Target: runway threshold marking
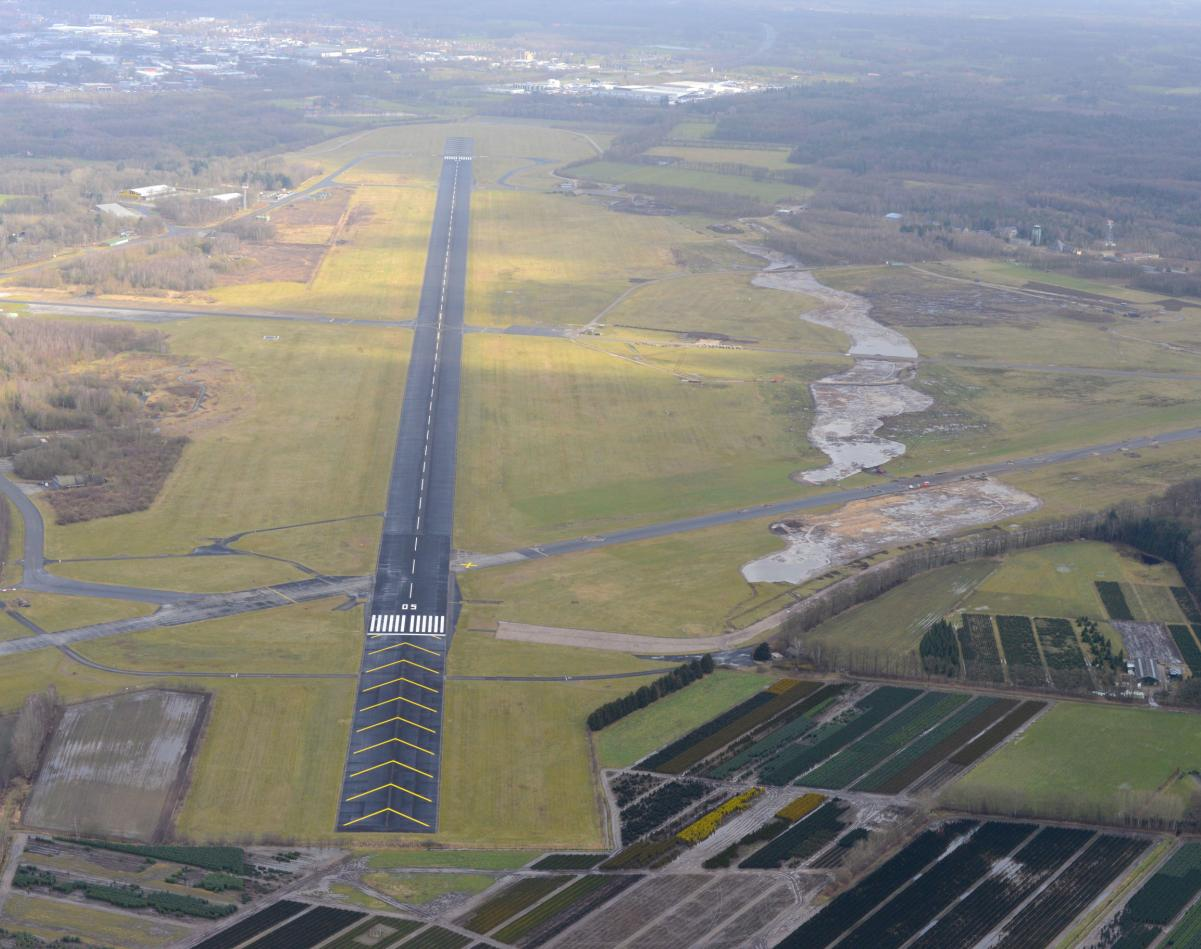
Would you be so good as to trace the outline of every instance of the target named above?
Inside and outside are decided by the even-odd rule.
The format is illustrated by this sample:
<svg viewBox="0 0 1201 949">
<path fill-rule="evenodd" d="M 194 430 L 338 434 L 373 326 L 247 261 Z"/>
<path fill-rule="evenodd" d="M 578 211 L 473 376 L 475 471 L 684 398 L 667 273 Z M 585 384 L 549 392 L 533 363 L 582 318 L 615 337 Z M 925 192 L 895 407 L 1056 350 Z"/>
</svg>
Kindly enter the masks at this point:
<svg viewBox="0 0 1201 949">
<path fill-rule="evenodd" d="M 408 820 L 427 828 L 432 825 L 390 807 L 387 807 L 355 819 L 346 822 L 342 826 L 347 827 L 363 821 L 368 820 L 381 814 L 390 813 Z"/>
<path fill-rule="evenodd" d="M 363 712 L 372 710 L 394 702 L 403 702 L 433 713 L 437 714 L 437 709 L 427 706 L 402 696 L 397 697 L 379 702 L 357 710 Z"/>
<path fill-rule="evenodd" d="M 432 799 L 426 796 L 394 783 L 389 783 L 364 792 L 353 795 L 345 799 L 347 803 L 373 794 L 382 790 L 395 789 L 411 795 L 433 804 Z"/>
<path fill-rule="evenodd" d="M 422 664 L 406 659 L 401 659 L 374 667 L 370 669 L 364 670 L 364 674 L 373 673 L 384 669 L 402 665 L 408 665 L 429 673 L 436 675 L 441 675 L 438 671 Z"/>
<path fill-rule="evenodd" d="M 352 773 L 348 777 L 357 777 L 375 770 L 392 765 L 401 767 L 420 775 L 432 779 L 434 775 L 394 759 L 389 760 Z"/>
<path fill-rule="evenodd" d="M 398 743 L 424 753 L 432 757 L 436 757 L 435 752 L 401 738 L 395 737 L 391 737 L 382 741 L 353 752 L 353 754 L 357 755 L 391 743 Z"/>
<path fill-rule="evenodd" d="M 421 651 L 427 653 L 432 656 L 439 656 L 439 653 L 414 643 L 402 641 L 385 647 L 368 652 L 367 655 L 372 656 L 382 653 L 389 650 L 404 647 L 410 647 Z"/>
<path fill-rule="evenodd" d="M 422 730 L 430 734 L 436 734 L 436 730 L 399 716 L 394 716 L 390 718 L 356 729 L 356 734 L 387 724 L 394 722 L 401 722 Z"/>
</svg>

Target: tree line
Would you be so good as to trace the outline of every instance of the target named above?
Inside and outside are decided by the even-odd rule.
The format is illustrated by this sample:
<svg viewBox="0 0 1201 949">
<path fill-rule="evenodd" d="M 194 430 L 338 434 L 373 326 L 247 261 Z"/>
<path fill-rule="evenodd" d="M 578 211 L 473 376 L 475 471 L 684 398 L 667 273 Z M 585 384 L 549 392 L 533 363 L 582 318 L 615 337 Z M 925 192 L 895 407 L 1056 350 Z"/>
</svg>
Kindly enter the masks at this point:
<svg viewBox="0 0 1201 949">
<path fill-rule="evenodd" d="M 681 689 L 714 671 L 715 665 L 711 655 L 706 653 L 702 657 L 680 665 L 667 674 L 648 685 L 643 686 L 618 699 L 608 702 L 595 710 L 587 717 L 587 724 L 590 731 L 596 732 L 634 712 L 651 704 L 668 695 Z"/>
</svg>

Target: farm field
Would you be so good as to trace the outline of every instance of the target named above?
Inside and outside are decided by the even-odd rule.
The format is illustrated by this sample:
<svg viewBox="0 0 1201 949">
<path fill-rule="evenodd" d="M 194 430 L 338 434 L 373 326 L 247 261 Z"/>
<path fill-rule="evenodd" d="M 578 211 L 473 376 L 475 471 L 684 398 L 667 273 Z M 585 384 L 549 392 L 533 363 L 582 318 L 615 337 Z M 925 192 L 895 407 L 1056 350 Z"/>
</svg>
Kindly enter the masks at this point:
<svg viewBox="0 0 1201 949">
<path fill-rule="evenodd" d="M 520 868 L 533 861 L 540 855 L 541 851 L 471 850 L 398 850 L 379 851 L 367 854 L 367 866 L 372 869 L 413 868 L 455 868 L 485 870 L 503 870 Z"/>
<path fill-rule="evenodd" d="M 203 695 L 155 690 L 138 692 L 68 707 L 52 738 L 23 819 L 30 826 L 51 831 L 152 840 L 168 835 L 172 809 L 179 795 L 204 707 Z"/>
<path fill-rule="evenodd" d="M 1201 753 L 1201 730 L 1194 714 L 1150 709 L 1102 707 L 1075 703 L 1059 703 L 1022 733 L 945 790 L 943 800 L 954 806 L 986 806 L 1033 816 L 1093 819 L 1140 813 L 1173 815 L 1184 805 L 1184 797 L 1173 790 L 1179 770 L 1188 770 Z"/>
<path fill-rule="evenodd" d="M 363 875 L 363 882 L 405 904 L 419 906 L 450 894 L 474 895 L 487 889 L 495 883 L 495 878 L 489 875 L 465 873 L 411 873 L 388 871 L 377 871 Z"/>
<path fill-rule="evenodd" d="M 663 698 L 651 705 L 631 714 L 596 733 L 594 739 L 600 766 L 606 768 L 628 767 L 660 746 L 677 738 L 710 718 L 762 689 L 763 679 L 748 673 L 719 670 L 698 683 Z"/>
<path fill-rule="evenodd" d="M 155 949 L 173 944 L 190 933 L 189 928 L 155 917 L 139 917 L 120 912 L 18 893 L 8 895 L 0 921 L 0 928 L 16 928 L 44 939 L 51 940 L 85 934 L 92 939 L 131 949 Z"/>
<path fill-rule="evenodd" d="M 362 637 L 363 619 L 362 609 L 334 611 L 345 599 L 332 598 L 226 618 L 99 639 L 78 644 L 75 651 L 98 663 L 118 668 L 170 673 L 196 671 L 221 672 L 356 672 L 358 665 L 358 647 Z"/>
<path fill-rule="evenodd" d="M 662 156 L 690 162 L 712 164 L 739 164 L 768 169 L 772 171 L 794 171 L 799 167 L 786 161 L 790 151 L 786 148 L 740 148 L 724 147 L 716 145 L 681 145 L 659 146 L 650 149 L 645 153 L 651 156 Z M 688 127 L 695 123 L 681 123 L 672 130 L 672 138 L 681 138 L 677 131 L 683 126 Z"/>
<path fill-rule="evenodd" d="M 233 549 L 247 551 L 269 557 L 281 557 L 299 562 L 311 569 L 330 575 L 367 575 L 374 569 L 378 550 L 381 518 L 375 513 L 336 521 L 250 533 L 230 544 Z"/>
<path fill-rule="evenodd" d="M 644 353 L 614 343 L 580 342 L 532 337 L 475 334 L 465 340 L 456 545 L 464 549 L 491 551 L 689 514 L 794 496 L 798 490 L 788 474 L 821 460 L 804 436 L 811 410 L 805 381 L 826 371 L 795 356 L 748 352 L 649 349 Z M 480 492 L 483 483 L 497 484 L 500 492 Z M 700 384 L 683 385 L 680 375 L 701 379 Z"/>
<path fill-rule="evenodd" d="M 573 167 L 569 173 L 578 179 L 620 184 L 666 186 L 732 194 L 766 203 L 801 201 L 811 193 L 810 189 L 784 182 L 768 181 L 757 181 L 751 178 L 708 171 L 678 169 L 671 166 L 645 165 L 613 161 L 600 160 Z"/>
<path fill-rule="evenodd" d="M 246 556 L 204 556 L 200 557 L 184 557 L 79 561 L 55 565 L 52 570 L 56 575 L 92 582 L 133 585 L 187 592 L 226 592 L 304 579 L 306 575 L 289 564 L 278 561 Z"/>
<path fill-rule="evenodd" d="M 35 592 L 23 592 L 22 597 L 32 604 L 29 608 L 18 611 L 43 629 L 55 631 L 93 623 L 148 615 L 154 611 L 154 605 L 130 601 L 93 598 L 83 598 Z M 3 638 L 18 638 L 29 635 L 30 631 L 5 614 L 2 619 L 10 634 Z"/>
<path fill-rule="evenodd" d="M 401 330 L 293 324 L 280 333 L 280 324 L 238 320 L 192 320 L 170 325 L 171 351 L 221 362 L 227 369 L 222 388 L 212 394 L 219 406 L 208 427 L 192 432 L 192 440 L 156 502 L 147 511 L 62 527 L 47 525 L 48 556 L 59 558 L 187 552 L 218 537 L 259 528 L 379 512 L 392 446 L 377 433 L 395 429 L 400 398 L 381 398 L 382 393 L 403 391 L 409 332 Z M 344 461 L 353 456 L 359 476 L 344 478 Z M 347 567 L 363 562 L 360 555 L 347 556 Z M 282 336 L 275 343 L 262 340 L 263 334 Z M 138 569 L 127 563 L 114 570 Z M 323 565 L 338 569 L 336 560 Z"/>
<path fill-rule="evenodd" d="M 450 675 L 570 676 L 592 674 L 605 674 L 640 671 L 668 671 L 670 666 L 659 661 L 638 659 L 630 655 L 599 650 L 582 650 L 567 646 L 499 640 L 487 633 L 462 629 L 455 633 L 447 669 Z"/>
</svg>

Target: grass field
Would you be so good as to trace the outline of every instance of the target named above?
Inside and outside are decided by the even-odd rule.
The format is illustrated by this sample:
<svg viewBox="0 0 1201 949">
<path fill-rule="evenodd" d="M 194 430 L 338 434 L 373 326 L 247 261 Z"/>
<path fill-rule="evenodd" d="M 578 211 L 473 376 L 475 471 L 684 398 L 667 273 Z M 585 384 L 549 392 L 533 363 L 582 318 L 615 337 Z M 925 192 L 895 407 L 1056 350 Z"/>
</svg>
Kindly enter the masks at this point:
<svg viewBox="0 0 1201 949">
<path fill-rule="evenodd" d="M 306 283 L 285 280 L 221 287 L 208 292 L 219 306 L 327 314 L 367 319 L 410 320 L 416 311 L 424 267 L 435 193 L 431 186 L 357 188 L 351 200 L 350 215 L 336 245 L 330 248 L 315 275 Z"/>
<path fill-rule="evenodd" d="M 466 339 L 456 518 L 456 545 L 467 550 L 496 550 L 673 517 L 793 496 L 803 490 L 787 479 L 790 473 L 822 458 L 804 438 L 811 411 L 806 379 L 822 369 L 795 356 L 761 353 L 589 344 L 517 336 L 475 335 Z M 701 379 L 699 386 L 682 383 L 677 373 Z"/>
<path fill-rule="evenodd" d="M 155 611 L 155 605 L 130 601 L 68 596 L 23 591 L 20 595 L 32 605 L 28 608 L 17 610 L 42 628 L 52 632 L 88 624 L 147 615 Z M 5 615 L 4 621 L 16 626 L 15 622 Z M 21 626 L 17 628 L 23 630 L 22 635 L 28 635 L 30 631 Z"/>
<path fill-rule="evenodd" d="M 406 904 L 413 905 L 423 905 L 441 897 L 451 894 L 473 895 L 487 889 L 497 881 L 492 875 L 464 873 L 412 873 L 377 871 L 362 876 L 363 883 Z"/>
<path fill-rule="evenodd" d="M 922 574 L 868 602 L 843 613 L 818 626 L 805 635 L 806 641 L 821 642 L 824 646 L 845 649 L 874 648 L 886 653 L 905 654 L 915 650 L 925 630 L 935 621 L 954 610 L 998 569 L 996 561 L 980 560 L 941 568 Z"/>
<path fill-rule="evenodd" d="M 155 916 L 139 916 L 89 905 L 78 905 L 62 899 L 50 899 L 12 892 L 7 898 L 0 921 L 0 927 L 28 932 L 46 940 L 83 936 L 93 944 L 105 944 L 133 949 L 148 949 L 175 943 L 191 934 L 191 928 L 174 924 Z"/>
<path fill-rule="evenodd" d="M 716 172 L 685 170 L 669 166 L 647 165 L 601 160 L 574 167 L 570 172 L 575 178 L 620 184 L 666 186 L 732 194 L 766 203 L 771 203 L 803 200 L 811 191 L 807 188 L 782 182 L 760 181 L 744 176 L 721 174 Z"/>
<path fill-rule="evenodd" d="M 81 580 L 104 583 L 125 584 L 186 592 L 224 592 L 304 579 L 306 575 L 288 563 L 250 556 L 205 556 L 201 557 L 185 557 L 81 561 L 54 565 L 53 572 L 57 575 Z"/>
<path fill-rule="evenodd" d="M 78 644 L 75 651 L 99 663 L 117 668 L 167 672 L 276 673 L 311 672 L 356 673 L 363 628 L 363 609 L 333 611 L 343 598 L 331 598 L 277 609 L 180 626 L 122 635 Z"/>
<path fill-rule="evenodd" d="M 677 245 L 717 242 L 712 234 L 707 238 L 672 218 L 615 213 L 589 200 L 560 195 L 483 189 L 473 195 L 468 284 L 467 322 L 481 325 L 585 324 L 637 279 L 651 279 L 678 271 L 672 252 Z"/>
<path fill-rule="evenodd" d="M 471 850 L 389 850 L 367 854 L 367 864 L 370 869 L 377 870 L 396 868 L 456 868 L 486 870 L 504 870 L 521 868 L 541 855 L 541 851 Z"/>
<path fill-rule="evenodd" d="M 48 525 L 48 554 L 57 557 L 185 553 L 214 538 L 242 531 L 380 511 L 393 443 L 378 433 L 395 431 L 411 333 L 401 330 L 270 323 L 221 320 L 194 320 L 170 326 L 171 351 L 200 359 L 220 359 L 230 370 L 212 396 L 218 401 L 208 425 L 192 433 L 192 441 L 152 508 L 143 512 L 62 527 Z M 363 556 L 353 550 L 344 562 L 349 567 L 361 565 Z M 354 459 L 354 477 L 346 477 L 348 459 Z M 281 334 L 279 341 L 264 342 L 263 334 Z M 287 548 L 280 544 L 275 553 L 287 555 Z M 302 542 L 298 554 L 311 549 Z M 336 557 L 324 565 L 338 567 Z"/>
<path fill-rule="evenodd" d="M 1021 813 L 1053 816 L 1115 814 L 1139 809 L 1162 787 L 1171 798 L 1170 785 L 1180 772 L 1195 769 L 1201 757 L 1201 720 L 1196 715 L 1155 709 L 1106 707 L 1076 703 L 1059 703 L 1021 735 L 988 758 L 949 789 L 944 798 L 952 804 L 984 799 L 1019 808 Z"/>
<path fill-rule="evenodd" d="M 646 154 L 679 159 L 686 162 L 713 164 L 737 164 L 763 168 L 773 171 L 795 171 L 798 166 L 787 161 L 790 151 L 786 148 L 735 148 L 704 145 L 695 146 L 660 146 L 648 150 Z M 672 137 L 681 137 L 673 130 Z"/>
<path fill-rule="evenodd" d="M 594 741 L 600 766 L 604 768 L 628 767 L 651 752 L 675 739 L 765 687 L 770 680 L 753 673 L 718 670 L 706 678 L 639 710 L 594 734 Z"/>
<path fill-rule="evenodd" d="M 335 522 L 308 525 L 250 534 L 233 544 L 236 549 L 251 551 L 270 557 L 282 557 L 296 561 L 312 569 L 331 575 L 365 575 L 373 572 L 378 551 L 381 525 L 381 518 L 375 514 Z"/>
<path fill-rule="evenodd" d="M 490 634 L 470 631 L 467 623 L 460 619 L 460 629 L 455 633 L 447 671 L 452 675 L 537 675 L 541 676 L 603 674 L 660 669 L 666 673 L 671 667 L 660 662 L 641 660 L 625 654 L 550 645 L 497 640 Z"/>
<path fill-rule="evenodd" d="M 639 335 L 638 329 L 645 328 L 671 333 L 694 331 L 723 333 L 736 338 L 747 338 L 827 354 L 842 354 L 848 347 L 848 338 L 841 333 L 803 321 L 799 315 L 816 305 L 816 301 L 804 295 L 752 286 L 753 273 L 726 273 L 690 274 L 637 286 L 603 318 L 609 335 L 627 337 Z M 831 366 L 851 363 L 836 356 L 825 356 Z"/>
<path fill-rule="evenodd" d="M 1000 567 L 981 583 L 965 602 L 965 609 L 985 612 L 1034 616 L 1058 616 L 1072 619 L 1082 616 L 1104 618 L 1105 614 L 1094 584 L 1096 580 L 1106 580 L 1179 584 L 1179 579 L 1174 568 L 1167 564 L 1149 567 L 1115 547 L 1097 542 L 1076 542 L 1039 547 L 1006 556 Z"/>
<path fill-rule="evenodd" d="M 665 636 L 703 636 L 723 632 L 727 622 L 771 600 L 785 606 L 778 589 L 749 586 L 738 571 L 742 563 L 778 549 L 780 540 L 766 530 L 767 520 L 709 529 L 666 538 L 621 545 L 461 575 L 460 583 L 467 599 L 501 601 L 473 610 L 473 623 L 482 626 L 499 618 L 507 621 Z"/>
</svg>

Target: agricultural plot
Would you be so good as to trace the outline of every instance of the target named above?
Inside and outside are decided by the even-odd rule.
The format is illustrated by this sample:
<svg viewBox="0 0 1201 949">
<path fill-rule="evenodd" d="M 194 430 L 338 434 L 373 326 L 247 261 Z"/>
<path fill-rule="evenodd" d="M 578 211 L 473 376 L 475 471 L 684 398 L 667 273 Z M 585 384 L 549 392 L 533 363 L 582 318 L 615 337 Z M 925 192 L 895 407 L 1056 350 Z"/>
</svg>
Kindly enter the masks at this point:
<svg viewBox="0 0 1201 949">
<path fill-rule="evenodd" d="M 366 914 L 352 910 L 321 906 L 317 906 L 249 944 L 245 949 L 311 949 L 351 925 L 363 919 Z"/>
<path fill-rule="evenodd" d="M 668 783 L 640 798 L 620 812 L 621 831 L 623 842 L 633 842 L 645 836 L 660 826 L 676 817 L 710 794 L 712 790 L 711 786 L 705 783 L 688 779 L 682 779 Z"/>
<path fill-rule="evenodd" d="M 760 772 L 760 779 L 766 784 L 785 785 L 847 746 L 921 694 L 919 690 L 892 686 L 884 686 L 874 690 L 856 704 L 857 714 L 848 721 L 830 725 L 814 733 L 812 742 L 784 752 L 770 761 Z"/>
<path fill-rule="evenodd" d="M 1171 586 L 1170 590 L 1181 612 L 1190 623 L 1201 624 L 1201 609 L 1187 588 L 1179 586 Z"/>
<path fill-rule="evenodd" d="M 530 869 L 539 870 L 584 870 L 593 868 L 605 858 L 605 854 L 578 853 L 580 854 L 550 854 L 531 865 Z"/>
<path fill-rule="evenodd" d="M 1038 618 L 1033 621 L 1047 670 L 1055 687 L 1066 691 L 1081 690 L 1091 687 L 1092 681 L 1080 643 L 1075 634 L 1071 621 L 1061 618 Z"/>
<path fill-rule="evenodd" d="M 361 949 L 372 946 L 383 946 L 393 944 L 395 940 L 415 932 L 425 924 L 415 920 L 405 920 L 392 917 L 375 916 L 370 918 L 343 933 L 334 940 L 323 945 L 321 949 Z"/>
<path fill-rule="evenodd" d="M 820 688 L 820 683 L 811 681 L 781 680 L 773 685 L 650 756 L 640 763 L 641 768 L 677 775 L 709 755 L 758 726 L 767 722 Z"/>
<path fill-rule="evenodd" d="M 869 734 L 801 778 L 798 783 L 822 788 L 835 789 L 844 788 L 934 726 L 969 700 L 967 694 L 930 692 L 917 699 Z"/>
<path fill-rule="evenodd" d="M 705 943 L 705 937 L 763 891 L 762 878 L 726 876 L 718 879 L 709 886 L 692 895 L 690 899 L 665 912 L 658 921 L 634 937 L 628 944 L 633 949 L 662 949 L 667 946 L 697 946 Z"/>
<path fill-rule="evenodd" d="M 1160 623 L 1114 620 L 1110 624 L 1120 633 L 1126 655 L 1129 660 L 1143 659 L 1168 663 L 1180 663 L 1184 661 L 1167 626 Z"/>
<path fill-rule="evenodd" d="M 23 819 L 28 826 L 55 831 L 148 840 L 166 835 L 173 809 L 183 793 L 183 780 L 198 738 L 207 700 L 204 695 L 151 689 L 92 701 L 68 707 L 52 738 Z"/>
<path fill-rule="evenodd" d="M 600 865 L 600 870 L 623 870 L 653 868 L 664 865 L 673 858 L 679 845 L 673 838 L 663 838 L 655 840 L 642 840 L 627 846 Z"/>
<path fill-rule="evenodd" d="M 594 874 L 582 877 L 545 900 L 523 915 L 499 929 L 492 938 L 526 949 L 544 944 L 640 880 L 641 875 L 629 874 L 609 876 Z"/>
<path fill-rule="evenodd" d="M 571 929 L 560 945 L 570 945 L 573 949 L 611 949 L 634 935 L 662 913 L 685 902 L 712 882 L 712 876 L 696 874 L 665 874 L 652 877 L 632 888 L 606 906 L 604 912 L 596 913 Z"/>
<path fill-rule="evenodd" d="M 1048 827 L 1041 830 L 1004 865 L 994 864 L 987 877 L 975 890 L 955 905 L 937 923 L 912 944 L 912 949 L 942 949 L 949 946 L 974 946 L 1078 852 L 1092 836 L 1092 831 L 1068 828 Z"/>
<path fill-rule="evenodd" d="M 459 922 L 462 927 L 478 933 L 487 933 L 571 881 L 571 876 L 524 877 L 507 886 L 462 917 Z"/>
<path fill-rule="evenodd" d="M 1135 617 L 1132 612 L 1120 583 L 1113 581 L 1096 581 L 1095 586 L 1108 616 L 1112 620 L 1134 621 Z"/>
<path fill-rule="evenodd" d="M 308 909 L 308 905 L 289 900 L 280 900 L 253 914 L 246 917 L 197 944 L 194 949 L 235 949 L 253 937 L 270 929 Z"/>
<path fill-rule="evenodd" d="M 430 926 L 402 943 L 394 944 L 395 949 L 461 949 L 471 942 L 470 938 L 458 933 L 436 926 Z"/>
<path fill-rule="evenodd" d="M 1182 624 L 1173 624 L 1168 627 L 1169 631 L 1178 650 L 1193 676 L 1201 675 L 1201 649 L 1189 627 Z"/>
<path fill-rule="evenodd" d="M 992 616 L 966 613 L 962 615 L 963 623 L 959 635 L 961 651 L 964 659 L 967 678 L 979 681 L 1000 682 L 1004 680 L 1004 674 L 1001 658 L 994 631 Z"/>
<path fill-rule="evenodd" d="M 1137 939 L 1141 945 L 1149 945 L 1161 932 L 1201 891 L 1201 843 L 1185 843 L 1142 886 L 1130 899 L 1118 916 L 1113 927 L 1122 945 L 1132 944 Z"/>
<path fill-rule="evenodd" d="M 995 946 L 999 949 L 1029 949 L 1051 945 L 1055 938 L 1074 918 L 1094 901 L 1148 847 L 1148 839 L 1103 835 L 1093 841 L 1084 852 L 1005 925 Z"/>
<path fill-rule="evenodd" d="M 702 864 L 705 869 L 726 869 L 738 860 L 745 852 L 775 838 L 796 822 L 801 820 L 819 808 L 827 799 L 822 795 L 812 791 L 798 797 L 776 812 L 770 820 L 762 824 L 722 850 L 706 859 Z"/>
<path fill-rule="evenodd" d="M 977 696 L 937 726 L 921 736 L 880 766 L 870 772 L 854 786 L 855 790 L 889 794 L 898 793 L 946 758 L 967 741 L 991 725 L 1018 703 L 1011 701 Z"/>
<path fill-rule="evenodd" d="M 1186 912 L 1164 941 L 1163 945 L 1177 949 L 1198 949 L 1201 945 L 1201 901 L 1198 901 Z"/>
<path fill-rule="evenodd" d="M 846 829 L 847 825 L 841 818 L 847 806 L 836 800 L 830 800 L 777 836 L 739 864 L 741 869 L 776 869 L 787 863 L 793 865 L 803 862 L 829 845 Z"/>
<path fill-rule="evenodd" d="M 1021 616 L 1002 615 L 995 617 L 1010 679 L 1016 685 L 1041 686 L 1046 684 L 1046 675 L 1031 621 L 1028 617 Z"/>
</svg>

